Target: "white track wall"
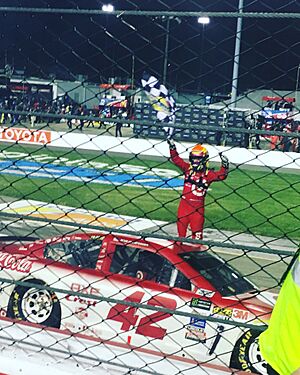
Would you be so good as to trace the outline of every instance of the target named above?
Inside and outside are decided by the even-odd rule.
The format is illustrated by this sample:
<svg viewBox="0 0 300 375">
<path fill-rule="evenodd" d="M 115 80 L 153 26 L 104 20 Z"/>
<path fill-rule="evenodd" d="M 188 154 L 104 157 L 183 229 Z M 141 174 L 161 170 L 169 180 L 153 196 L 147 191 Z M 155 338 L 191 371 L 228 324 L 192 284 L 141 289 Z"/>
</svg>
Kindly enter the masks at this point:
<svg viewBox="0 0 300 375">
<path fill-rule="evenodd" d="M 69 148 L 73 149 L 95 151 L 101 154 L 104 152 L 117 153 L 153 157 L 169 157 L 169 150 L 167 142 L 163 140 L 132 138 L 119 138 L 111 136 L 102 136 L 72 132 L 57 132 L 41 130 L 34 130 L 22 128 L 3 128 L 0 128 L 0 141 L 36 145 L 47 145 L 47 147 L 64 148 Z M 300 170 L 300 154 L 292 152 L 287 152 L 264 150 L 249 149 L 232 147 L 214 146 L 206 145 L 209 152 L 211 161 L 220 161 L 218 153 L 223 152 L 228 157 L 230 162 L 237 165 L 248 166 L 260 166 L 268 167 L 272 169 L 281 169 Z M 189 150 L 195 143 L 177 143 L 178 151 L 182 157 L 188 159 Z"/>
</svg>

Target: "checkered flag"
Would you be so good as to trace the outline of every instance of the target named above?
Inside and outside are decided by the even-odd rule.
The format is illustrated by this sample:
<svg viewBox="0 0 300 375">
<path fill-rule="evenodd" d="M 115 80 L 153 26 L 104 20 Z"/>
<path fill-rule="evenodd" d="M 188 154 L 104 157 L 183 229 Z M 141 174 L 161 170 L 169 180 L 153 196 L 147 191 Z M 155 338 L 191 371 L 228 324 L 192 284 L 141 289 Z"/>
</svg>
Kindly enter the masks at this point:
<svg viewBox="0 0 300 375">
<path fill-rule="evenodd" d="M 165 86 L 161 84 L 157 78 L 145 72 L 144 72 L 141 80 L 142 86 L 153 108 L 157 113 L 157 117 L 159 121 L 167 123 L 175 123 L 175 116 L 176 104 L 174 98 L 169 94 L 168 90 Z M 174 131 L 174 127 L 163 127 L 167 134 L 167 138 L 171 138 Z"/>
</svg>

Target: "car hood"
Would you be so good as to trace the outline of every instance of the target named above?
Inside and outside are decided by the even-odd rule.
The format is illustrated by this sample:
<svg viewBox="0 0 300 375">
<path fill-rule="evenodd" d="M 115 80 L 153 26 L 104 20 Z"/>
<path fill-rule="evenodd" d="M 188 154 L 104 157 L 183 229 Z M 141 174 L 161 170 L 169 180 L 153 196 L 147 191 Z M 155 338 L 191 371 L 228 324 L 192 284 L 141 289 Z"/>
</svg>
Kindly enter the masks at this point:
<svg viewBox="0 0 300 375">
<path fill-rule="evenodd" d="M 241 301 L 244 306 L 250 309 L 254 309 L 260 311 L 268 311 L 272 310 L 275 304 L 278 294 L 264 291 L 257 291 L 255 294 L 251 293 L 247 293 L 238 295 L 234 297 L 230 297 L 230 299 L 235 299 L 233 300 Z"/>
</svg>

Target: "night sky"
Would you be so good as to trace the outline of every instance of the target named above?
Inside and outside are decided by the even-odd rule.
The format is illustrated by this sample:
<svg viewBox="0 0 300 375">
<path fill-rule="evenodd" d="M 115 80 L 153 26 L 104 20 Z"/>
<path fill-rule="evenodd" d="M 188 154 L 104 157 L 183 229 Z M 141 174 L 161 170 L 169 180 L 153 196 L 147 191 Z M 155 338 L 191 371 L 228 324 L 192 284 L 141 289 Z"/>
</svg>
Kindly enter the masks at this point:
<svg viewBox="0 0 300 375">
<path fill-rule="evenodd" d="M 1 45 L 0 68 L 7 62 L 17 69 L 25 69 L 26 75 L 48 78 L 50 73 L 61 79 L 75 79 L 78 74 L 84 74 L 90 82 L 106 82 L 109 77 L 115 76 L 120 78 L 123 82 L 131 77 L 134 57 L 134 73 L 137 81 L 145 69 L 161 78 L 163 69 L 167 22 L 160 17 L 141 16 L 87 15 L 20 13 L 5 12 L 0 11 Z M 167 82 L 168 86 L 183 92 L 230 92 L 235 38 L 236 18 L 212 17 L 209 25 L 199 25 L 195 17 L 182 17 L 178 13 L 178 20 L 174 19 L 170 21 L 170 31 Z M 244 18 L 243 25 L 240 64 L 239 91 L 243 91 L 260 88 L 295 90 L 297 70 L 299 64 L 300 48 L 299 39 L 300 19 L 294 18 L 278 19 Z M 174 11 L 236 11 L 238 1 L 211 1 L 166 0 L 162 1 L 144 0 L 126 1 L 111 1 L 117 10 Z M 103 2 L 95 0 L 69 1 L 55 1 L 30 0 L 22 1 L 2 0 L 1 6 L 22 7 L 85 9 L 101 9 Z M 284 2 L 280 0 L 255 1 L 244 0 L 244 12 L 251 12 L 300 12 L 300 2 L 295 0 Z"/>
</svg>

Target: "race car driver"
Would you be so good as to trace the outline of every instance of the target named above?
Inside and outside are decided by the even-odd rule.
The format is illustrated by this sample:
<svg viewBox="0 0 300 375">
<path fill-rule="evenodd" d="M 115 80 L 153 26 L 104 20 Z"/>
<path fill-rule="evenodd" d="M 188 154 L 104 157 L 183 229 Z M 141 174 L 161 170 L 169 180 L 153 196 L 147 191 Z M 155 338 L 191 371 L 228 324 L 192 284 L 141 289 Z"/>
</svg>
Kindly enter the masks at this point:
<svg viewBox="0 0 300 375">
<path fill-rule="evenodd" d="M 203 239 L 203 229 L 205 217 L 205 197 L 209 186 L 212 182 L 226 180 L 229 168 L 229 163 L 228 158 L 220 153 L 221 163 L 222 163 L 221 168 L 217 171 L 215 171 L 208 169 L 208 163 L 209 155 L 207 149 L 200 144 L 198 144 L 192 148 L 189 157 L 189 163 L 185 161 L 179 156 L 174 141 L 171 139 L 166 140 L 169 144 L 171 160 L 177 166 L 184 172 L 184 185 L 182 194 L 178 209 L 177 222 L 178 237 L 186 237 L 189 225 L 193 239 Z"/>
</svg>

